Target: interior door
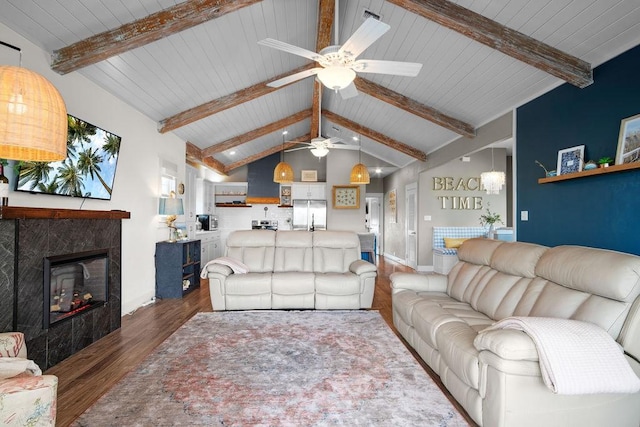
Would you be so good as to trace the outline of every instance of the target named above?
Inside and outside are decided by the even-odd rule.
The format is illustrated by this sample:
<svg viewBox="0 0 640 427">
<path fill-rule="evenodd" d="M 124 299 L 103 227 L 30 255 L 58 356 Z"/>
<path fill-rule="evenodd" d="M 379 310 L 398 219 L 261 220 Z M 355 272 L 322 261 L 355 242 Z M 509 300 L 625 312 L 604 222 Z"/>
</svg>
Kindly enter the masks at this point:
<svg viewBox="0 0 640 427">
<path fill-rule="evenodd" d="M 405 191 L 405 205 L 406 219 L 405 223 L 406 235 L 406 252 L 405 259 L 406 265 L 417 270 L 417 183 L 413 183 L 406 186 Z"/>
</svg>

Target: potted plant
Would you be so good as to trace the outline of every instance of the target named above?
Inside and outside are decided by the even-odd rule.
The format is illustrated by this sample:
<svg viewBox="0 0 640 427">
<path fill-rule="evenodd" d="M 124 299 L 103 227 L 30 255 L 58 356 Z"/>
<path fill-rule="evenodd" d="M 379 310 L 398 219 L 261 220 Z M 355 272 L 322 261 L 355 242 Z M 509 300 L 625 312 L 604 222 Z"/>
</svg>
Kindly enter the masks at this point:
<svg viewBox="0 0 640 427">
<path fill-rule="evenodd" d="M 488 237 L 493 239 L 494 228 L 496 223 L 504 224 L 501 218 L 500 214 L 491 212 L 488 205 L 486 213 L 481 215 L 479 219 L 480 223 L 483 227 L 489 226 L 488 231 Z"/>
<path fill-rule="evenodd" d="M 606 156 L 601 158 L 598 160 L 599 167 L 603 168 L 606 167 L 610 166 L 614 161 L 615 160 L 610 157 Z"/>
</svg>

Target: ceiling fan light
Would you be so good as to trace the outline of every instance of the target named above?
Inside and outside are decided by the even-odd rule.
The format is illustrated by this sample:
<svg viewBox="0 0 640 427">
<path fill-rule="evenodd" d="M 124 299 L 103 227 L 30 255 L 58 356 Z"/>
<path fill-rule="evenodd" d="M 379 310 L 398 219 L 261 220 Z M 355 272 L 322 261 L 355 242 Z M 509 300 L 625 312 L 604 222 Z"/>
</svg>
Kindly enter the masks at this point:
<svg viewBox="0 0 640 427">
<path fill-rule="evenodd" d="M 291 166 L 287 163 L 282 161 L 275 166 L 274 172 L 274 176 L 273 181 L 277 183 L 284 184 L 289 184 L 293 182 L 294 176 L 293 170 Z"/>
<path fill-rule="evenodd" d="M 499 193 L 506 181 L 505 173 L 500 171 L 495 171 L 493 170 L 489 172 L 485 172 L 481 173 L 481 184 L 482 188 L 486 191 L 486 194 L 499 194 Z"/>
<path fill-rule="evenodd" d="M 350 183 L 355 185 L 364 184 L 370 184 L 370 178 L 369 173 L 365 165 L 361 163 L 358 163 L 352 168 L 350 176 Z"/>
<path fill-rule="evenodd" d="M 325 147 L 318 147 L 310 149 L 311 153 L 316 157 L 320 158 L 324 157 L 328 154 L 329 150 Z"/>
<path fill-rule="evenodd" d="M 352 69 L 340 66 L 331 66 L 320 70 L 317 74 L 318 79 L 327 87 L 337 91 L 343 89 L 351 84 L 357 75 Z"/>
<path fill-rule="evenodd" d="M 65 104 L 59 92 L 49 81 L 39 74 L 25 68 L 12 66 L 0 66 L 0 158 L 18 160 L 45 162 L 65 159 L 67 154 L 67 113 Z"/>
</svg>

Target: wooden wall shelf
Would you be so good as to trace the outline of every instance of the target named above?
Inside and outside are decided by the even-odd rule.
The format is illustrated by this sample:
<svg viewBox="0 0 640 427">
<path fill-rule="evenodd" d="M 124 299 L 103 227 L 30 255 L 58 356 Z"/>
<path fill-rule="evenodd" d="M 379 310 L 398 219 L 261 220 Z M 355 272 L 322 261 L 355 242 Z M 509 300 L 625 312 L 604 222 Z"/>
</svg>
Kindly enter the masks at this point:
<svg viewBox="0 0 640 427">
<path fill-rule="evenodd" d="M 556 176 L 537 179 L 539 184 L 543 184 L 567 180 L 586 177 L 595 175 L 599 175 L 617 172 L 627 171 L 636 169 L 640 169 L 640 162 L 633 163 L 630 163 L 610 166 L 605 168 L 600 168 Z"/>
</svg>

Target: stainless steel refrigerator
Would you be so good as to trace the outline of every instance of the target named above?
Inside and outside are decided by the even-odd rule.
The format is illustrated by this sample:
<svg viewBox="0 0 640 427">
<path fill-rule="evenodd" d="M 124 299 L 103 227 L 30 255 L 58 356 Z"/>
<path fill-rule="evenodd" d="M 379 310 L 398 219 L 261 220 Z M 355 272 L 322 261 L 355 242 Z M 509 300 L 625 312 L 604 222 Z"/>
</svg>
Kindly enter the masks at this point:
<svg viewBox="0 0 640 427">
<path fill-rule="evenodd" d="M 327 209 L 326 200 L 307 200 L 297 199 L 293 201 L 293 230 L 326 230 L 326 213 Z"/>
</svg>

